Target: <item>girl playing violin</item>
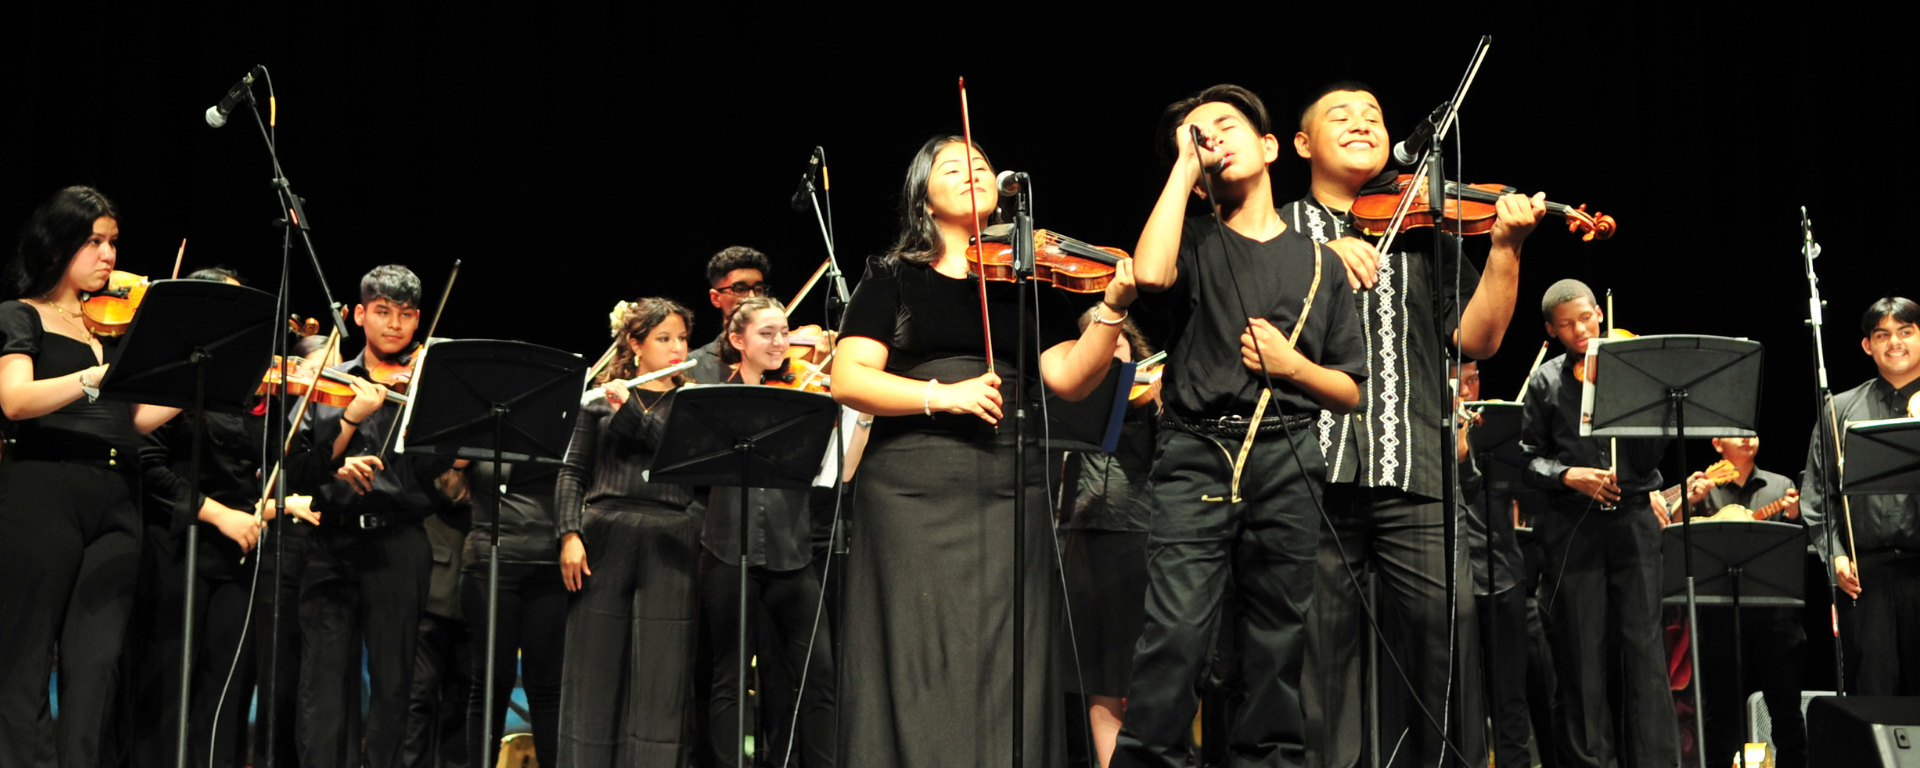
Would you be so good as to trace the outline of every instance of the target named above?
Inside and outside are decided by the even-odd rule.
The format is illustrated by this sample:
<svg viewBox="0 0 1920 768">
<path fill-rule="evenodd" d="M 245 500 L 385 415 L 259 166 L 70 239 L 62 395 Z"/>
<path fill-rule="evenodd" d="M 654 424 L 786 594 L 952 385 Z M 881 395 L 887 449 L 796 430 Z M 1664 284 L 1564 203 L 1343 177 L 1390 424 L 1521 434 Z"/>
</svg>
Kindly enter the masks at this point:
<svg viewBox="0 0 1920 768">
<path fill-rule="evenodd" d="M 38 765 L 57 755 L 59 765 L 100 765 L 99 745 L 115 689 L 116 665 L 128 616 L 134 602 L 141 533 L 140 437 L 176 415 L 179 409 L 96 401 L 105 366 L 102 347 L 81 321 L 82 294 L 103 288 L 116 262 L 119 212 L 103 194 L 86 186 L 63 189 L 33 213 L 22 232 L 17 252 L 0 275 L 0 402 L 12 445 L 0 472 L 0 584 L 0 659 L 8 660 L 0 668 L 0 765 Z M 61 713 L 57 725 L 50 717 L 48 686 L 57 647 Z"/>
<path fill-rule="evenodd" d="M 812 566 L 810 495 L 806 490 L 746 489 L 716 485 L 708 498 L 702 535 L 701 588 L 703 610 L 714 645 L 711 719 L 709 728 L 720 765 L 733 765 L 739 701 L 738 661 L 741 491 L 746 493 L 750 545 L 746 557 L 748 566 L 749 624 L 764 611 L 776 624 L 770 637 L 749 626 L 749 638 L 767 637 L 774 645 L 754 652 L 760 658 L 783 657 L 797 684 L 805 669 L 805 687 L 798 696 L 800 736 L 795 740 L 801 766 L 832 766 L 835 734 L 834 671 L 826 622 L 815 622 L 820 600 L 820 583 Z M 779 300 L 754 296 L 738 302 L 725 329 L 722 362 L 735 365 L 729 384 L 795 386 L 788 368 L 788 319 Z M 786 731 L 797 701 L 789 690 L 763 689 L 761 716 L 775 756 L 786 753 Z"/>
<path fill-rule="evenodd" d="M 990 332 L 994 349 L 1018 350 L 1017 289 L 1009 283 L 989 283 L 985 292 L 992 321 L 983 316 L 980 286 L 969 276 L 965 253 L 974 230 L 999 204 L 993 171 L 984 154 L 958 137 L 938 136 L 925 143 L 906 169 L 899 236 L 888 256 L 872 260 L 850 303 L 836 350 L 833 396 L 842 404 L 875 416 L 855 498 L 853 552 L 848 559 L 842 752 L 851 763 L 902 767 L 985 764 L 1005 755 L 1017 734 L 1029 759 L 1045 765 L 1064 761 L 1056 623 L 1058 617 L 1044 463 L 1036 446 L 1027 450 L 1026 488 L 1014 488 L 1014 429 L 994 428 L 1008 411 L 1002 383 L 1015 369 L 1002 357 L 987 371 L 982 356 Z M 1034 356 L 1026 360 L 1026 371 L 1069 400 L 1085 397 L 1109 368 L 1120 324 L 1135 296 L 1131 267 L 1122 259 L 1095 322 L 1076 333 L 1073 311 L 1056 291 L 1041 295 Z M 1021 724 L 1010 722 L 1014 606 L 1024 606 L 1026 675 Z M 1025 550 L 1014 552 L 1011 519 L 1015 493 L 1026 494 Z M 1015 561 L 1024 561 L 1025 593 L 1017 603 L 1010 589 Z"/>
<path fill-rule="evenodd" d="M 560 542 L 560 575 L 567 589 L 574 592 L 567 614 L 561 685 L 559 746 L 551 764 L 587 768 L 619 765 L 686 766 L 691 758 L 689 710 L 697 611 L 695 584 L 698 524 L 688 511 L 692 499 L 685 485 L 647 482 L 645 476 L 682 380 L 672 377 L 614 390 L 605 398 L 594 398 L 581 410 L 556 486 L 554 505 Z M 645 298 L 631 304 L 621 318 L 615 358 L 598 381 L 603 387 L 677 364 L 687 356 L 693 312 L 666 298 Z"/>
</svg>

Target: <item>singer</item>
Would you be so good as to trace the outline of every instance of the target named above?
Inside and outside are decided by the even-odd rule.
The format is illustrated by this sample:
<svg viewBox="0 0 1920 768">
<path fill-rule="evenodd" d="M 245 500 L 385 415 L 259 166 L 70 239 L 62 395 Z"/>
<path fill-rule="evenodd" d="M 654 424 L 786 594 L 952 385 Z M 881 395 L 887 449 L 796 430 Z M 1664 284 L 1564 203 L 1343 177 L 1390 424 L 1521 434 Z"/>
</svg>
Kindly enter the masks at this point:
<svg viewBox="0 0 1920 768">
<path fill-rule="evenodd" d="M 1241 649 L 1238 683 L 1246 697 L 1226 736 L 1237 765 L 1294 766 L 1303 764 L 1305 736 L 1299 689 L 1305 614 L 1313 597 L 1316 504 L 1324 491 L 1325 465 L 1307 430 L 1318 409 L 1351 410 L 1366 368 L 1349 292 L 1340 289 L 1337 263 L 1330 253 L 1285 221 L 1274 208 L 1269 167 L 1280 150 L 1260 97 L 1237 85 L 1216 85 L 1166 107 L 1157 132 L 1174 159 L 1162 192 L 1140 237 L 1135 260 L 1143 291 L 1170 293 L 1174 321 L 1163 383 L 1164 411 L 1151 478 L 1158 507 L 1150 522 L 1145 626 L 1136 648 L 1128 709 L 1112 765 L 1175 768 L 1187 764 L 1187 731 L 1195 712 L 1194 688 L 1215 633 L 1232 633 Z M 1219 627 L 1219 606 L 1231 578 L 1243 607 L 1234 626 Z M 1219 214 L 1184 218 L 1190 193 L 1210 194 Z"/>
</svg>

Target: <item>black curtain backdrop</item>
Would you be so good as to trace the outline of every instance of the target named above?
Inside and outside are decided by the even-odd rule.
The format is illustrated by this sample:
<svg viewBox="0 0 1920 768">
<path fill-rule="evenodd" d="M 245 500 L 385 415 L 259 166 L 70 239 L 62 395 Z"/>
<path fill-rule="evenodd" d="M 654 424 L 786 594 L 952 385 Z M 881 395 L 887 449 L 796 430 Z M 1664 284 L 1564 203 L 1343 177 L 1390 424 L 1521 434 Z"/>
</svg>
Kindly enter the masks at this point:
<svg viewBox="0 0 1920 768">
<path fill-rule="evenodd" d="M 1800 465 L 1815 406 L 1797 207 L 1810 209 L 1822 244 L 1831 382 L 1842 390 L 1874 374 L 1856 331 L 1860 310 L 1883 294 L 1918 294 L 1897 199 L 1875 205 L 1863 193 L 1903 190 L 1898 142 L 1914 133 L 1916 49 L 1901 12 L 1809 7 L 1762 18 L 1757 7 L 1628 2 L 1569 10 L 1461 7 L 1431 36 L 1375 7 L 1313 13 L 1273 6 L 1048 9 L 956 8 L 946 19 L 910 10 L 704 4 L 152 4 L 117 6 L 38 3 L 11 10 L 1 32 L 0 230 L 10 237 L 36 204 L 65 184 L 95 184 L 122 206 L 121 269 L 164 278 L 181 237 L 188 238 L 186 268 L 225 263 L 269 291 L 278 281 L 280 242 L 266 150 L 249 113 L 214 131 L 201 116 L 249 66 L 267 64 L 278 96 L 280 156 L 312 219 L 314 238 L 337 298 L 354 302 L 358 277 L 377 263 L 406 263 L 424 278 L 429 312 L 456 257 L 466 262 L 438 334 L 521 339 L 597 356 L 608 342 L 606 314 L 616 300 L 664 294 L 696 308 L 696 343 L 712 337 L 719 323 L 704 294 L 703 262 L 726 245 L 748 244 L 772 255 L 776 296 L 787 299 L 825 255 L 814 220 L 787 207 L 810 148 L 826 147 L 840 257 L 852 278 L 893 239 L 905 163 L 924 139 L 961 128 L 956 77 L 967 77 L 975 136 L 999 167 L 1033 174 L 1039 226 L 1131 251 L 1164 178 L 1151 134 L 1164 104 L 1216 82 L 1238 82 L 1266 97 L 1283 150 L 1274 168 L 1280 201 L 1304 195 L 1307 171 L 1290 147 L 1298 101 L 1321 83 L 1351 77 L 1373 84 L 1395 137 L 1451 93 L 1481 33 L 1495 36 L 1449 150 L 1467 182 L 1500 182 L 1617 216 L 1621 231 L 1610 243 L 1582 243 L 1550 221 L 1527 242 L 1516 317 L 1499 355 L 1482 366 L 1487 396 L 1513 398 L 1545 333 L 1534 308 L 1548 283 L 1569 276 L 1615 292 L 1619 325 L 1640 334 L 1694 333 L 1749 337 L 1767 344 L 1762 464 L 1792 474 Z M 311 270 L 295 244 L 293 300 L 303 315 L 324 312 Z M 796 322 L 820 322 L 819 291 L 796 314 Z"/>
</svg>

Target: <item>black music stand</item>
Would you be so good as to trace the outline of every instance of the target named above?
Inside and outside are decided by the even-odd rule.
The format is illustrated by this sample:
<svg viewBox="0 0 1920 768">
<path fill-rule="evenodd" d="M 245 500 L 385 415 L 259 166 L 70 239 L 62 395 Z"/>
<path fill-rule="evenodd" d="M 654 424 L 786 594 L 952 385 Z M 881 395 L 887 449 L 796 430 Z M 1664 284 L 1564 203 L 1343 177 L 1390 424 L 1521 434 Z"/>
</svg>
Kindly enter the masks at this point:
<svg viewBox="0 0 1920 768">
<path fill-rule="evenodd" d="M 506 474 L 503 463 L 562 464 L 572 433 L 575 409 L 579 407 L 577 382 L 588 364 L 577 355 L 552 348 L 516 341 L 484 340 L 430 341 L 411 386 L 412 397 L 401 415 L 396 451 L 492 461 L 497 482 L 489 483 L 494 504 L 490 522 L 486 658 L 483 685 L 482 749 L 493 750 L 494 677 L 496 664 L 500 505 Z"/>
<path fill-rule="evenodd" d="M 1596 382 L 1584 385 L 1583 404 L 1582 434 L 1605 437 L 1674 437 L 1678 448 L 1680 477 L 1687 478 L 1685 440 L 1692 422 L 1694 437 L 1755 436 L 1764 347 L 1756 341 L 1712 336 L 1658 335 L 1613 341 L 1596 339 Z M 1692 564 L 1691 522 L 1684 516 L 1681 526 L 1683 569 L 1696 700 L 1695 715 L 1697 731 L 1704 737 L 1703 686 L 1698 655 L 1696 584 Z M 1705 768 L 1704 750 L 1695 751 L 1701 766 Z"/>
<path fill-rule="evenodd" d="M 646 481 L 702 486 L 809 490 L 831 441 L 838 408 L 830 396 L 766 386 L 722 385 L 684 387 L 677 393 Z M 738 661 L 736 688 L 736 765 L 744 766 L 748 646 L 747 595 L 749 560 L 748 493 L 740 492 L 739 559 L 740 571 Z"/>
<path fill-rule="evenodd" d="M 1696 604 L 1730 606 L 1733 613 L 1733 644 L 1736 691 L 1745 693 L 1742 607 L 1803 607 L 1806 533 L 1801 525 L 1769 521 L 1745 520 L 1703 520 L 1691 524 L 1701 529 L 1694 532 L 1693 549 L 1702 559 L 1702 573 L 1708 574 L 1696 583 Z M 1683 533 L 1670 526 L 1662 534 L 1664 603 L 1677 604 L 1685 601 L 1686 575 L 1683 565 L 1687 545 Z M 1696 682 L 1700 670 L 1694 667 Z"/>
<path fill-rule="evenodd" d="M 1528 461 L 1519 444 L 1523 420 L 1524 404 L 1502 401 L 1467 401 L 1461 407 L 1478 412 L 1479 420 L 1468 432 L 1469 447 L 1475 456 L 1476 466 L 1482 477 L 1482 495 L 1481 516 L 1487 542 L 1483 554 L 1486 569 L 1490 611 L 1498 577 L 1494 555 L 1495 543 L 1504 531 L 1512 529 L 1508 510 L 1494 508 L 1495 491 L 1512 492 L 1523 487 L 1523 477 Z M 1487 659 L 1498 659 L 1497 633 L 1487 633 L 1485 642 Z M 1483 682 L 1489 702 L 1494 701 L 1492 675 L 1483 675 Z"/>
<path fill-rule="evenodd" d="M 1843 494 L 1877 495 L 1884 494 L 1920 493 L 1920 418 L 1902 418 L 1851 423 L 1847 425 L 1841 466 L 1841 490 Z"/>
<path fill-rule="evenodd" d="M 247 411 L 271 359 L 268 351 L 274 341 L 277 298 L 252 288 L 205 280 L 164 280 L 151 283 L 100 387 L 102 399 L 232 413 Z M 175 764 L 185 766 L 194 650 L 195 581 L 197 577 L 199 524 L 191 520 L 187 526 L 185 588 Z M 193 424 L 188 479 L 192 489 L 199 490 L 203 427 Z"/>
</svg>

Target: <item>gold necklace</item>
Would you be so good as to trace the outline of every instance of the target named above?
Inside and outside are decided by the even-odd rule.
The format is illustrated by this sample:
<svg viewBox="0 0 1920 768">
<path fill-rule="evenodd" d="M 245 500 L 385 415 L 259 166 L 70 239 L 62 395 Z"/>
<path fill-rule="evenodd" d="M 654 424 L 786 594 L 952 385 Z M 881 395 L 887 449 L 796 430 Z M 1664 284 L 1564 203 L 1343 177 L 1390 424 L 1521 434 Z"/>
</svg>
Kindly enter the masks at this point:
<svg viewBox="0 0 1920 768">
<path fill-rule="evenodd" d="M 640 389 L 635 394 L 635 399 L 641 406 L 643 414 L 650 415 L 652 408 L 657 406 L 664 400 L 667 395 L 671 394 L 671 390 L 660 392 L 652 404 L 647 404 L 644 395 L 648 390 Z"/>
<path fill-rule="evenodd" d="M 37 297 L 37 301 L 54 310 L 64 319 L 82 331 L 83 337 L 89 344 L 94 343 L 93 333 L 79 319 L 82 315 L 78 312 L 70 313 L 62 307 L 43 296 Z"/>
</svg>

